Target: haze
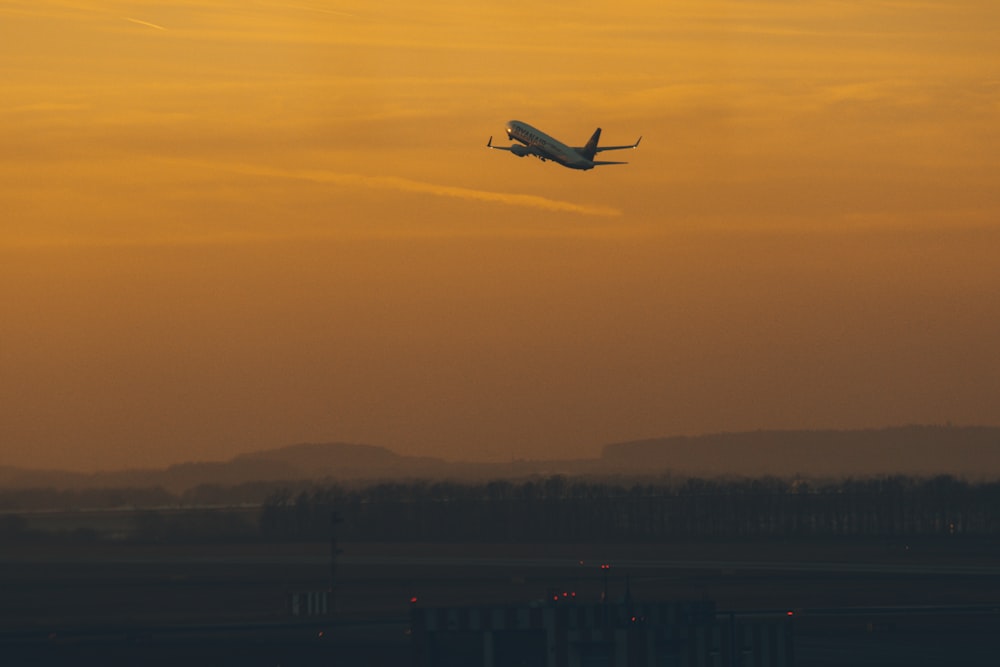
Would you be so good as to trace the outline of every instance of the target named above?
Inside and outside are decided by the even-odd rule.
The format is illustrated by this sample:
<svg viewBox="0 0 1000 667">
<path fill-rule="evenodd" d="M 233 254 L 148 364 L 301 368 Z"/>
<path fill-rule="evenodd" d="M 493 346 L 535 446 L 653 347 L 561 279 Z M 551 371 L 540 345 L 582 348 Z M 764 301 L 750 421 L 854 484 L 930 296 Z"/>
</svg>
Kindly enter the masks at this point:
<svg viewBox="0 0 1000 667">
<path fill-rule="evenodd" d="M 859 428 L 914 423 L 1000 424 L 1000 6 L 994 0 L 791 2 L 383 2 L 262 1 L 54 2 L 0 1 L 0 464 L 90 470 L 208 460 L 295 442 L 335 440 L 383 445 L 401 453 L 470 460 L 595 456 L 604 443 L 648 437 L 766 428 Z M 600 125 L 609 144 L 644 140 L 626 165 L 579 173 L 483 148 L 513 117 L 578 146 Z"/>
</svg>

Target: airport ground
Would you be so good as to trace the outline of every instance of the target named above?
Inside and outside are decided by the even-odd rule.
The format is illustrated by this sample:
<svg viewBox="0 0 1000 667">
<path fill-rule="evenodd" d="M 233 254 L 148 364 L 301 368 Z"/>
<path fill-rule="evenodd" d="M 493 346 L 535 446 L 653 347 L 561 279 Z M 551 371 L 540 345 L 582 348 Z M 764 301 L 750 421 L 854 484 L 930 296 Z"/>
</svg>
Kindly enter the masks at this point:
<svg viewBox="0 0 1000 667">
<path fill-rule="evenodd" d="M 805 667 L 852 665 L 996 665 L 1000 632 L 1000 564 L 994 543 L 939 540 L 919 543 L 782 541 L 654 545 L 343 544 L 332 572 L 329 544 L 245 544 L 169 546 L 97 543 L 88 545 L 0 545 L 0 641 L 5 664 L 320 665 L 406 665 L 409 660 L 408 618 L 411 606 L 486 605 L 542 601 L 552 592 L 572 591 L 579 600 L 599 600 L 606 586 L 610 597 L 622 597 L 627 586 L 634 598 L 648 600 L 713 600 L 718 610 L 744 614 L 793 612 L 796 664 Z M 292 616 L 288 605 L 289 593 L 328 589 L 333 575 L 336 607 L 327 617 Z M 612 565 L 606 583 L 600 564 Z"/>
</svg>

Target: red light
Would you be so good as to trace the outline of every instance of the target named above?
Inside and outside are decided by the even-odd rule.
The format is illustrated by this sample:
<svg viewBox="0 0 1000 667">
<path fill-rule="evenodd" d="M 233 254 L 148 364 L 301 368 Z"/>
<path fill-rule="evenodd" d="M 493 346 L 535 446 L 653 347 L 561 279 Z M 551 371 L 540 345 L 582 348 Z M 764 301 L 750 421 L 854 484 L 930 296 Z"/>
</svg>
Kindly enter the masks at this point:
<svg viewBox="0 0 1000 667">
<path fill-rule="evenodd" d="M 794 612 L 790 610 L 786 612 L 786 615 L 790 617 L 794 615 Z"/>
<path fill-rule="evenodd" d="M 412 596 L 409 601 L 412 605 L 413 604 L 417 603 L 418 599 L 416 596 Z"/>
</svg>

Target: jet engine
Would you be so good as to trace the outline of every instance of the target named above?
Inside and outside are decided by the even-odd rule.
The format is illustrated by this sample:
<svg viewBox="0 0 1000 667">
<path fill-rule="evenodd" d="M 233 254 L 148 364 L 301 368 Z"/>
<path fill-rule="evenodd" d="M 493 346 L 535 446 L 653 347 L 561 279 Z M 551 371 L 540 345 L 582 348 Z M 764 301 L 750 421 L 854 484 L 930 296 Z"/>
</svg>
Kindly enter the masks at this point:
<svg viewBox="0 0 1000 667">
<path fill-rule="evenodd" d="M 519 144 L 515 144 L 511 146 L 510 151 L 513 154 L 519 157 L 524 157 L 530 154 L 529 148 L 523 145 Z"/>
</svg>

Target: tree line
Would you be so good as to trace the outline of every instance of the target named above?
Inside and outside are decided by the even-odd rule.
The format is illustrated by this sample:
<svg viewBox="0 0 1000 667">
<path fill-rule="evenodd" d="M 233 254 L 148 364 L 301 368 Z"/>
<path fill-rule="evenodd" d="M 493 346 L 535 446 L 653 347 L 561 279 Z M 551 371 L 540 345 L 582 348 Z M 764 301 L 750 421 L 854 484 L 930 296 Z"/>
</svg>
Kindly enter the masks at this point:
<svg viewBox="0 0 1000 667">
<path fill-rule="evenodd" d="M 363 541 L 552 542 L 653 541 L 679 539 L 819 537 L 988 536 L 1000 534 L 1000 482 L 972 484 L 946 475 L 922 480 L 902 476 L 820 483 L 772 478 L 737 480 L 687 479 L 680 483 L 615 484 L 555 477 L 523 482 L 498 481 L 474 485 L 446 482 L 378 485 L 350 492 L 332 485 L 293 495 L 283 491 L 269 496 L 260 509 L 260 532 L 265 539 L 321 540 L 330 536 L 330 517 L 336 514 L 339 539 Z"/>
<path fill-rule="evenodd" d="M 662 478 L 645 482 L 555 477 L 475 483 L 416 481 L 347 486 L 339 484 L 260 485 L 239 491 L 242 507 L 218 502 L 214 506 L 173 504 L 162 492 L 156 492 L 157 507 L 131 510 L 128 527 L 113 534 L 86 525 L 60 537 L 75 540 L 117 539 L 163 543 L 225 541 L 327 541 L 333 533 L 342 541 L 513 542 L 651 542 L 682 539 L 744 539 L 840 537 L 874 538 L 1000 535 L 1000 482 L 972 483 L 949 476 L 922 478 L 899 476 L 821 482 L 770 477 L 747 479 Z M 0 540 L 41 539 L 34 515 L 8 510 L 0 515 Z M 202 489 L 202 496 L 219 502 L 226 498 L 224 489 Z M 108 490 L 106 497 L 121 499 L 121 495 Z"/>
</svg>

